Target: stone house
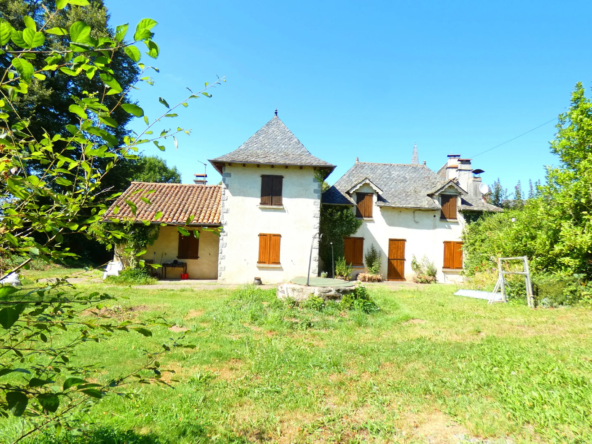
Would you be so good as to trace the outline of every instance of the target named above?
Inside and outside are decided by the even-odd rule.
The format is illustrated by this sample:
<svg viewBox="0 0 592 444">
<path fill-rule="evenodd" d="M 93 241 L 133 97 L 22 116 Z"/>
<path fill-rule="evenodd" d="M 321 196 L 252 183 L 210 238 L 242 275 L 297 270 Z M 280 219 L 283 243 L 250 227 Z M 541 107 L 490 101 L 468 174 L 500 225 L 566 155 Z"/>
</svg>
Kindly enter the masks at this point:
<svg viewBox="0 0 592 444">
<path fill-rule="evenodd" d="M 312 155 L 276 115 L 235 151 L 209 161 L 223 177 L 221 185 L 133 183 L 105 213 L 105 220 L 122 219 L 161 225 L 159 237 L 143 256 L 146 261 L 167 265 L 167 277 L 178 277 L 180 272 L 187 272 L 191 279 L 216 279 L 222 282 L 247 283 L 259 276 L 265 283 L 276 283 L 307 275 L 309 266 L 313 277 L 319 274 L 318 240 L 321 205 L 321 180 L 332 172 L 335 166 Z M 362 227 L 352 236 L 344 240 L 346 260 L 354 266 L 354 275 L 364 270 L 364 256 L 372 244 L 383 254 L 383 278 L 393 280 L 412 279 L 411 257 L 426 257 L 438 267 L 438 281 L 447 282 L 457 278 L 462 268 L 461 235 L 468 212 L 501 211 L 485 202 L 479 190 L 481 170 L 472 170 L 470 161 L 453 154 L 437 173 L 417 163 L 415 152 L 413 164 L 382 164 L 358 162 L 322 196 L 323 205 L 348 206 L 362 221 Z M 194 232 L 191 236 L 182 236 L 177 229 L 178 225 Z M 134 207 L 134 214 L 127 201 Z"/>
</svg>

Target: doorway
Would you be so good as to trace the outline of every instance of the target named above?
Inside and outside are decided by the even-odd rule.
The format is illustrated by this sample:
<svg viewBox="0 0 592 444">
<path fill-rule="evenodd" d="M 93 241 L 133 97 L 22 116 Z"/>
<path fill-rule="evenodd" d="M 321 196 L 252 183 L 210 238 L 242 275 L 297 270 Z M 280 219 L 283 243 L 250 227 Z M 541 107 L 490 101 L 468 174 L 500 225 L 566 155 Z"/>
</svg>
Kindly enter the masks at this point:
<svg viewBox="0 0 592 444">
<path fill-rule="evenodd" d="M 405 265 L 405 246 L 406 240 L 396 239 L 389 239 L 388 262 L 388 266 L 387 279 L 390 281 L 404 281 L 405 279 L 404 275 Z"/>
</svg>

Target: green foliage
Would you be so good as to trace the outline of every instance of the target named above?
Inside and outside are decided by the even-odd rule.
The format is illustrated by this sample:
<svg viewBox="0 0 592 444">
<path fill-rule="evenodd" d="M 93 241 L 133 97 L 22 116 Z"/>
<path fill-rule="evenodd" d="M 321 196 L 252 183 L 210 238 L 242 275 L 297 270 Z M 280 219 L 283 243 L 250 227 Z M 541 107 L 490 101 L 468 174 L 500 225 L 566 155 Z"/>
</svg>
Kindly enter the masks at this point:
<svg viewBox="0 0 592 444">
<path fill-rule="evenodd" d="M 132 178 L 133 181 L 142 182 L 167 183 L 181 183 L 181 176 L 176 167 L 168 167 L 165 160 L 155 156 L 141 156 L 136 162 L 134 166 L 134 172 Z"/>
<path fill-rule="evenodd" d="M 581 275 L 564 276 L 555 274 L 534 275 L 533 282 L 533 288 L 535 295 L 537 304 L 543 307 L 548 307 L 569 306 L 581 304 L 587 304 L 592 294 L 592 288 L 584 282 Z"/>
<path fill-rule="evenodd" d="M 0 234 L 0 257 L 24 258 L 0 273 L 0 280 L 38 260 L 49 262 L 78 258 L 67 246 L 68 238 L 83 237 L 109 245 L 129 240 L 136 251 L 146 238 L 134 229 L 127 233 L 120 229 L 121 220 L 114 218 L 111 224 L 102 224 L 108 203 L 117 196 L 117 187 L 109 184 L 108 177 L 129 177 L 117 172 L 118 166 L 136 160 L 140 144 L 173 138 L 184 129 L 158 131 L 162 118 L 146 124 L 145 130 L 131 134 L 124 127 L 130 117 L 144 114 L 139 105 L 130 103 L 128 93 L 138 74 L 152 68 L 137 62 L 137 52 L 127 47 L 142 43 L 149 48 L 148 56 L 155 57 L 159 49 L 153 41 L 155 21 L 144 18 L 136 27 L 133 41 L 124 41 L 126 25 L 114 36 L 106 25 L 107 15 L 101 1 L 63 0 L 48 2 L 0 0 L 0 92 Z M 106 384 L 98 384 L 87 380 L 89 367 L 73 363 L 70 359 L 80 345 L 107 339 L 115 331 L 134 331 L 144 336 L 153 334 L 141 322 L 121 321 L 108 314 L 100 314 L 90 321 L 85 311 L 93 304 L 99 311 L 110 296 L 96 291 L 86 296 L 79 292 L 73 295 L 61 289 L 69 283 L 57 277 L 54 281 L 32 285 L 21 293 L 13 293 L 12 288 L 0 287 L 0 320 L 2 344 L 0 355 L 0 416 L 22 415 L 21 434 L 28 436 L 49 425 L 70 427 L 67 417 L 78 408 L 88 408 L 107 393 L 118 392 L 122 382 L 135 375 L 141 382 L 162 381 L 156 354 L 149 353 L 147 364 Z M 193 94 L 167 111 L 169 117 L 172 111 L 199 96 Z M 153 376 L 139 375 L 149 369 Z M 168 351 L 172 347 L 165 344 L 161 350 Z M 17 372 L 28 376 L 16 377 Z"/>
<path fill-rule="evenodd" d="M 147 247 L 153 244 L 158 239 L 160 231 L 160 225 L 142 225 L 128 221 L 117 225 L 119 232 L 126 234 L 120 239 L 115 239 L 113 242 L 120 247 L 120 251 L 122 254 L 124 264 L 131 269 L 137 269 L 144 266 L 144 262 L 140 258 L 145 252 Z"/>
<path fill-rule="evenodd" d="M 492 184 L 490 193 L 486 197 L 487 201 L 491 204 L 501 208 L 503 207 L 508 198 L 508 194 L 507 189 L 502 186 L 499 178 Z"/>
<path fill-rule="evenodd" d="M 155 284 L 159 281 L 149 274 L 148 266 L 145 268 L 141 268 L 133 269 L 131 268 L 120 271 L 118 276 L 108 276 L 105 281 L 112 284 L 129 286 L 138 285 L 150 285 Z"/>
<path fill-rule="evenodd" d="M 332 261 L 331 242 L 333 245 L 334 254 L 333 256 L 335 261 L 344 256 L 344 238 L 352 235 L 360 228 L 362 221 L 356 218 L 351 208 L 347 207 L 327 205 L 322 205 L 320 217 L 320 232 L 323 236 L 319 244 L 319 254 L 325 268 L 325 271 L 332 272 Z M 336 265 L 335 273 L 339 276 Z"/>
<path fill-rule="evenodd" d="M 344 257 L 339 257 L 336 262 L 335 267 L 335 277 L 339 277 L 344 279 L 349 281 L 353 267 L 348 264 L 347 263 Z"/>
<path fill-rule="evenodd" d="M 365 262 L 369 273 L 373 275 L 378 275 L 380 274 L 382 258 L 380 252 L 375 248 L 373 244 L 371 244 L 370 248 L 365 256 Z"/>
<path fill-rule="evenodd" d="M 413 255 L 411 264 L 412 270 L 415 272 L 414 281 L 418 283 L 436 283 L 437 266 L 425 256 L 420 261 Z"/>
<path fill-rule="evenodd" d="M 357 285 L 353 294 L 348 294 L 344 295 L 341 301 L 340 305 L 346 309 L 359 311 L 368 314 L 376 312 L 380 310 L 378 306 L 371 297 L 366 287 L 362 285 Z"/>
</svg>

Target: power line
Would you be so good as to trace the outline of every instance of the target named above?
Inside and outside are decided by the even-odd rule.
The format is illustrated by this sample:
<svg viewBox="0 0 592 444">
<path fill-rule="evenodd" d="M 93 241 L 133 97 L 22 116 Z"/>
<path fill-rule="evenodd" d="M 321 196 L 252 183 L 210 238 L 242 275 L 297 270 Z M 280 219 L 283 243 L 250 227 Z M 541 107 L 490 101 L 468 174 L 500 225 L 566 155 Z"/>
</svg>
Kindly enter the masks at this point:
<svg viewBox="0 0 592 444">
<path fill-rule="evenodd" d="M 500 144 L 486 150 L 473 156 L 469 156 L 469 157 L 474 158 L 488 152 L 508 143 L 513 141 L 540 128 L 552 122 L 557 120 L 557 117 L 554 118 L 526 132 L 519 135 Z"/>
</svg>

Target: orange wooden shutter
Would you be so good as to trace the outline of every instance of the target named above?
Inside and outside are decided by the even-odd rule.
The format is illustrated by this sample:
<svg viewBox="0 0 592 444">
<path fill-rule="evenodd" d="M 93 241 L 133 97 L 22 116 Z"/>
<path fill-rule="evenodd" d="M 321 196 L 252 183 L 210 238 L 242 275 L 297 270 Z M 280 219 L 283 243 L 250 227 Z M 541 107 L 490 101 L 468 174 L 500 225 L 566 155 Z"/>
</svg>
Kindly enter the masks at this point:
<svg viewBox="0 0 592 444">
<path fill-rule="evenodd" d="M 269 256 L 270 236 L 267 234 L 259 234 L 259 254 L 258 263 L 265 264 L 269 264 Z"/>
<path fill-rule="evenodd" d="M 281 176 L 272 176 L 273 181 L 272 182 L 271 205 L 277 206 L 281 206 L 283 203 L 282 199 L 283 177 Z"/>
<path fill-rule="evenodd" d="M 270 234 L 270 245 L 269 262 L 270 264 L 279 265 L 280 263 L 280 251 L 281 235 L 277 234 Z"/>
<path fill-rule="evenodd" d="M 268 176 L 264 175 L 260 177 L 262 178 L 261 187 L 261 198 L 260 205 L 272 205 L 272 196 L 273 180 L 273 176 Z"/>
<path fill-rule="evenodd" d="M 454 265 L 453 268 L 458 269 L 462 269 L 463 267 L 463 263 L 462 242 L 453 242 L 453 261 Z"/>
<path fill-rule="evenodd" d="M 188 258 L 189 250 L 189 237 L 184 236 L 180 233 L 179 232 L 178 248 L 178 252 L 177 257 L 180 259 L 186 259 Z"/>
<path fill-rule="evenodd" d="M 442 219 L 455 220 L 457 219 L 457 196 L 449 195 L 441 195 L 441 209 L 442 207 L 441 216 Z"/>
<path fill-rule="evenodd" d="M 363 260 L 363 249 L 364 239 L 362 238 L 355 238 L 354 241 L 354 260 L 353 265 L 358 266 L 362 266 L 364 265 Z"/>
<path fill-rule="evenodd" d="M 454 247 L 454 242 L 444 242 L 444 261 L 443 268 L 451 269 L 454 268 L 454 255 L 453 251 Z"/>
<path fill-rule="evenodd" d="M 356 217 L 367 218 L 371 218 L 372 214 L 373 194 L 369 193 L 356 193 L 357 206 L 356 207 Z"/>
<path fill-rule="evenodd" d="M 373 194 L 366 194 L 364 198 L 364 217 L 367 218 L 372 218 L 373 216 Z"/>
<path fill-rule="evenodd" d="M 344 255 L 346 263 L 350 265 L 353 263 L 354 259 L 355 239 L 353 238 L 344 238 Z"/>
</svg>

